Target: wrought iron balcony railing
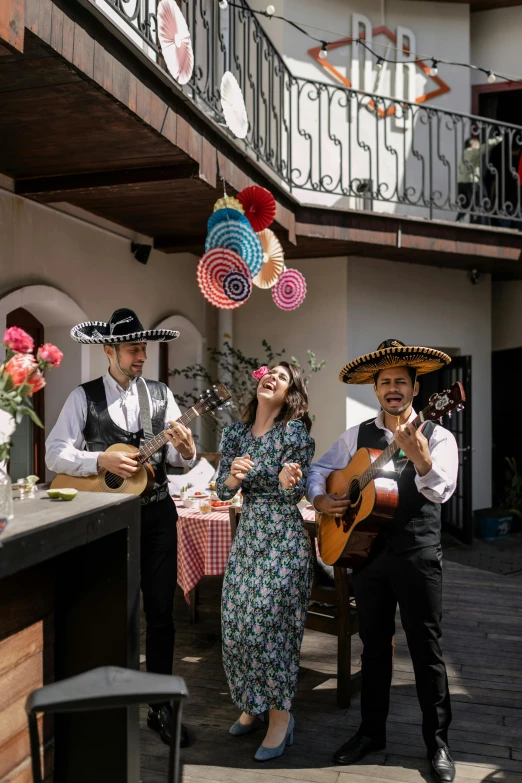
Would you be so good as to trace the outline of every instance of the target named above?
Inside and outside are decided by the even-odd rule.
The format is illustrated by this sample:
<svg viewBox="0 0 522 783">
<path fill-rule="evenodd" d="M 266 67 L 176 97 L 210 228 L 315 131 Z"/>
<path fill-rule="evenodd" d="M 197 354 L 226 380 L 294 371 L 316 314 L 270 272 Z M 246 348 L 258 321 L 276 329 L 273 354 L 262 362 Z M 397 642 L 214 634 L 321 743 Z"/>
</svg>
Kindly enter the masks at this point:
<svg viewBox="0 0 522 783">
<path fill-rule="evenodd" d="M 251 125 L 246 139 L 238 143 L 299 200 L 330 206 L 369 209 L 418 216 L 463 220 L 468 213 L 471 222 L 522 227 L 521 185 L 518 172 L 522 147 L 522 127 L 348 88 L 339 85 L 293 75 L 245 0 L 238 0 L 225 11 L 220 11 L 217 0 L 178 0 L 191 32 L 195 58 L 194 75 L 183 91 L 218 124 L 226 128 L 220 101 L 220 83 L 224 71 L 232 71 L 241 86 Z M 113 18 L 162 70 L 166 70 L 158 42 L 156 12 L 158 0 L 90 0 L 110 9 Z"/>
</svg>

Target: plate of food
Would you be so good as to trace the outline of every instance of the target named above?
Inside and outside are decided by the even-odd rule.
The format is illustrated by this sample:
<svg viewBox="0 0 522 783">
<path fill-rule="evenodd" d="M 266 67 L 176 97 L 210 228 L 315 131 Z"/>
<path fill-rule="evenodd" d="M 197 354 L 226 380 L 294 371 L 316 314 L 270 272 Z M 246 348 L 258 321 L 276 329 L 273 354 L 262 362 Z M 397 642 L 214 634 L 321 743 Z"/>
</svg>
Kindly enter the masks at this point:
<svg viewBox="0 0 522 783">
<path fill-rule="evenodd" d="M 231 507 L 233 504 L 229 501 L 212 500 L 211 503 L 212 508 L 216 509 L 217 510 L 223 510 Z"/>
</svg>

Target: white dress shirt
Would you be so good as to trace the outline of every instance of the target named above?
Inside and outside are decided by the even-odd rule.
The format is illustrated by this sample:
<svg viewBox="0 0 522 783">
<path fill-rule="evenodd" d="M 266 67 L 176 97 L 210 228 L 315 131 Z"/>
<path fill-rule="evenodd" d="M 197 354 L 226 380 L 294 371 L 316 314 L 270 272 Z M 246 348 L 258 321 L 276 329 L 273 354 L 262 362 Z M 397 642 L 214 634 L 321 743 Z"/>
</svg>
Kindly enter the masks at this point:
<svg viewBox="0 0 522 783">
<path fill-rule="evenodd" d="M 55 472 L 78 476 L 86 476 L 98 473 L 99 468 L 97 462 L 100 452 L 87 451 L 83 434 L 87 417 L 87 402 L 84 389 L 80 386 L 69 395 L 55 424 L 46 441 L 46 462 L 48 469 Z M 136 379 L 131 382 L 127 389 L 123 389 L 108 372 L 103 376 L 103 380 L 110 418 L 119 427 L 130 432 L 138 432 L 141 428 L 141 421 Z M 196 454 L 188 461 L 168 442 L 167 451 L 167 462 L 173 466 L 190 467 L 195 463 Z M 181 415 L 180 409 L 174 399 L 172 392 L 167 387 L 167 407 L 164 425 L 167 429 L 169 421 L 176 421 Z M 149 404 L 152 411 L 152 405 L 148 389 Z"/>
<path fill-rule="evenodd" d="M 430 438 L 428 446 L 432 460 L 432 469 L 424 476 L 415 475 L 415 481 L 418 491 L 428 499 L 436 503 L 443 503 L 449 499 L 455 490 L 459 463 L 457 443 L 452 433 L 440 426 L 436 425 Z M 359 430 L 363 424 L 349 428 L 320 459 L 311 465 L 307 485 L 307 496 L 312 506 L 315 497 L 326 493 L 326 481 L 331 472 L 345 468 L 356 453 Z M 389 445 L 394 440 L 394 434 L 384 426 L 384 415 L 382 411 L 373 422 L 379 429 L 383 430 L 386 441 Z M 412 421 L 417 415 L 413 409 L 408 421 Z"/>
</svg>

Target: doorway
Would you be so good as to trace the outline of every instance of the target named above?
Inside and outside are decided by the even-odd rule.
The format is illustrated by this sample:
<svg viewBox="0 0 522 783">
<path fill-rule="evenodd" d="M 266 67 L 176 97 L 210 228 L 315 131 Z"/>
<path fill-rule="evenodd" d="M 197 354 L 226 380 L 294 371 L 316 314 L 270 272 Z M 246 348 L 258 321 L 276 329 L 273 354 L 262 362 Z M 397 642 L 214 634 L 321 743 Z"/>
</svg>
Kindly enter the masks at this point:
<svg viewBox="0 0 522 783">
<path fill-rule="evenodd" d="M 502 507 L 506 492 L 506 474 L 507 468 L 506 457 L 514 457 L 520 470 L 522 467 L 522 461 L 520 457 L 520 445 L 522 437 L 522 426 L 520 417 L 517 413 L 519 403 L 516 385 L 510 381 L 514 374 L 516 368 L 522 359 L 522 348 L 517 348 L 492 352 L 492 469 L 493 491 L 493 506 Z M 516 415 L 509 415 L 513 411 Z"/>
<path fill-rule="evenodd" d="M 45 439 L 44 430 L 33 423 L 29 416 L 23 416 L 22 421 L 18 424 L 12 439 L 9 473 L 13 481 L 32 475 L 37 475 L 42 482 L 45 478 Z M 44 326 L 31 313 L 23 308 L 18 308 L 7 314 L 6 327 L 18 326 L 28 333 L 33 339 L 36 347 L 44 344 Z M 38 392 L 31 398 L 34 410 L 43 424 L 45 420 L 45 395 L 43 390 Z"/>
<path fill-rule="evenodd" d="M 472 450 L 471 445 L 471 356 L 458 356 L 452 358 L 451 364 L 439 370 L 419 378 L 420 391 L 415 404 L 418 411 L 427 406 L 431 395 L 449 388 L 456 382 L 462 383 L 466 394 L 466 403 L 464 409 L 458 413 L 454 411 L 451 418 L 446 416 L 442 425 L 453 434 L 457 442 L 459 454 L 459 472 L 456 490 L 450 499 L 442 505 L 442 529 L 467 544 L 471 544 L 473 539 L 472 498 L 471 459 Z"/>
</svg>

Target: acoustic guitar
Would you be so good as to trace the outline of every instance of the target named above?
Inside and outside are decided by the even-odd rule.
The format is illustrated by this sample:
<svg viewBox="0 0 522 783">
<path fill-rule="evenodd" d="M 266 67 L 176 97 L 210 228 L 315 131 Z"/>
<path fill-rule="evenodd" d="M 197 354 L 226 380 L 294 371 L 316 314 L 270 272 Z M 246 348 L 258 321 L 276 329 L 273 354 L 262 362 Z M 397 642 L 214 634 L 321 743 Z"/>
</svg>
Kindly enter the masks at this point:
<svg viewBox="0 0 522 783">
<path fill-rule="evenodd" d="M 334 517 L 317 512 L 316 519 L 320 555 L 325 564 L 350 567 L 362 565 L 367 558 L 375 539 L 394 515 L 399 499 L 397 481 L 386 467 L 400 447 L 393 440 L 384 451 L 364 447 L 358 450 L 346 468 L 332 472 L 326 482 L 326 493 L 348 494 L 351 504 L 343 517 Z M 448 390 L 431 396 L 428 405 L 411 423 L 416 429 L 429 420 L 441 420 L 444 414 L 463 409 L 466 398 L 462 384 L 457 382 Z"/>
<path fill-rule="evenodd" d="M 119 451 L 131 454 L 136 458 L 141 467 L 135 474 L 128 478 L 122 478 L 104 469 L 100 470 L 97 474 L 85 477 L 72 476 L 65 474 L 58 474 L 51 484 L 51 489 L 60 488 L 74 488 L 80 491 L 101 492 L 141 495 L 152 490 L 154 486 L 154 470 L 148 461 L 153 454 L 164 446 L 167 441 L 168 428 L 151 439 L 145 442 L 137 452 L 135 447 L 129 444 L 115 444 L 109 447 L 107 451 Z M 223 384 L 214 384 L 212 388 L 207 390 L 196 404 L 185 412 L 177 421 L 186 426 L 200 416 L 214 411 L 228 405 L 231 395 Z"/>
</svg>

